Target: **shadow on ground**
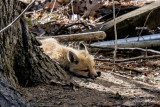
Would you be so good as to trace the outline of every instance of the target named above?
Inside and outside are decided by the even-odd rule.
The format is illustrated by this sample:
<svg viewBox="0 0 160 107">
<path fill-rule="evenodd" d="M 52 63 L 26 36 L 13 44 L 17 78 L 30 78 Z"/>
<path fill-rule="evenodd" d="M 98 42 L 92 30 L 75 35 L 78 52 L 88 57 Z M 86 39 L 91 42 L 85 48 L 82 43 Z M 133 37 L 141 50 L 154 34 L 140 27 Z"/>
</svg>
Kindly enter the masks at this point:
<svg viewBox="0 0 160 107">
<path fill-rule="evenodd" d="M 134 80 L 114 72 L 102 72 L 102 76 L 98 78 L 95 80 L 73 77 L 73 81 L 77 83 L 80 86 L 63 86 L 43 85 L 39 85 L 34 87 L 22 88 L 20 90 L 24 95 L 28 102 L 32 104 L 34 106 L 48 106 L 55 107 L 59 106 L 66 107 L 70 106 L 74 107 L 81 106 L 103 107 L 112 106 L 151 106 L 149 107 L 156 106 L 160 106 L 160 90 L 158 86 L 156 85 L 152 85 L 139 81 Z"/>
</svg>

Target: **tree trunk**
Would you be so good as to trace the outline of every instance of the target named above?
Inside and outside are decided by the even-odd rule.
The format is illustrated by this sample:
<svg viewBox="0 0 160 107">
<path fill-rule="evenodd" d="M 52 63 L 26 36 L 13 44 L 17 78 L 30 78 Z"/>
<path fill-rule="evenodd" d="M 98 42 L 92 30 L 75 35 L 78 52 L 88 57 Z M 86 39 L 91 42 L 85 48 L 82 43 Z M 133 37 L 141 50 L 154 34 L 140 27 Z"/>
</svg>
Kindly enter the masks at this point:
<svg viewBox="0 0 160 107">
<path fill-rule="evenodd" d="M 4 77 L 3 78 L 1 74 L 0 77 L 0 107 L 30 107 L 30 104 L 26 103 L 25 100 L 21 95 L 16 89 L 17 88 L 14 88 Z"/>
<path fill-rule="evenodd" d="M 0 33 L 0 69 L 4 72 L 0 72 L 0 74 L 4 76 L 8 81 L 15 86 L 18 86 L 19 84 L 23 86 L 30 86 L 36 83 L 50 83 L 51 80 L 55 82 L 57 82 L 61 84 L 67 84 L 67 79 L 68 81 L 69 76 L 63 69 L 42 52 L 42 48 L 41 50 L 38 46 L 41 44 L 27 31 L 27 28 L 25 22 L 23 18 L 19 19 L 16 23 L 6 30 L 4 32 Z M 14 20 L 20 13 L 20 3 L 16 0 L 0 0 L 0 29 L 4 28 L 6 26 Z"/>
</svg>

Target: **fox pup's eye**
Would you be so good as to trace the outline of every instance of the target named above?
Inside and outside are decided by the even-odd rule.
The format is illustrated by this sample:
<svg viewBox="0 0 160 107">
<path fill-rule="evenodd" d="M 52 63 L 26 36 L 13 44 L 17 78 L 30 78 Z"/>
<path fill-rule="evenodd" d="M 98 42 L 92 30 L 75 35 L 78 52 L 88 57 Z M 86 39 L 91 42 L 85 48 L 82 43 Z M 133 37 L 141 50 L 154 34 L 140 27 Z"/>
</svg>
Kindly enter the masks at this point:
<svg viewBox="0 0 160 107">
<path fill-rule="evenodd" d="M 84 70 L 84 72 L 89 72 L 89 70 Z"/>
<path fill-rule="evenodd" d="M 78 61 L 74 61 L 75 65 L 76 64 L 80 63 Z"/>
</svg>

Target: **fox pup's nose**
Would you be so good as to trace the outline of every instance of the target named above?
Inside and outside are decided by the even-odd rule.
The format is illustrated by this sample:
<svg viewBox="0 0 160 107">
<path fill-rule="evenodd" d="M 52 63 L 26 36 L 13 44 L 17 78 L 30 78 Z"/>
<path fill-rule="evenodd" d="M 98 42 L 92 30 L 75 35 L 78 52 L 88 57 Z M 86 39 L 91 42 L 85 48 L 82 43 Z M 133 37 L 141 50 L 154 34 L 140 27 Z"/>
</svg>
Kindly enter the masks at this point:
<svg viewBox="0 0 160 107">
<path fill-rule="evenodd" d="M 94 79 L 98 76 L 91 75 L 90 76 L 91 79 Z"/>
<path fill-rule="evenodd" d="M 90 75 L 90 78 L 93 79 L 94 79 L 101 76 L 101 72 L 97 72 L 97 75 Z"/>
</svg>

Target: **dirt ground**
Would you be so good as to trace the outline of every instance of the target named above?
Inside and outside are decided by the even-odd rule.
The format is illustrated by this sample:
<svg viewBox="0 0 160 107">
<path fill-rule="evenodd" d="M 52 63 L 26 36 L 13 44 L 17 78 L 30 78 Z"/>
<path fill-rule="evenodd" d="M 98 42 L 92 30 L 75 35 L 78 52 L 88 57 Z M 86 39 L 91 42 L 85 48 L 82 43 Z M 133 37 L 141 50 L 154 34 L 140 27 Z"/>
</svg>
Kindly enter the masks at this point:
<svg viewBox="0 0 160 107">
<path fill-rule="evenodd" d="M 70 86 L 50 85 L 42 84 L 34 87 L 22 88 L 20 90 L 21 92 L 29 103 L 30 103 L 34 106 L 49 107 L 100 107 L 115 106 L 143 106 L 156 107 L 160 106 L 160 74 L 159 69 L 160 61 L 157 59 L 151 60 L 145 60 L 141 61 L 129 62 L 127 64 L 123 63 L 119 66 L 125 66 L 129 64 L 133 64 L 131 65 L 135 67 L 141 67 L 138 69 L 142 69 L 144 67 L 143 71 L 147 69 L 147 70 L 151 72 L 147 74 L 141 73 L 135 74 L 134 71 L 130 70 L 121 70 L 117 69 L 117 71 L 112 71 L 112 66 L 107 67 L 107 65 L 109 63 L 97 62 L 97 69 L 101 70 L 102 71 L 102 75 L 94 80 L 90 79 L 74 77 L 71 79 L 79 85 L 80 86 Z M 128 72 L 130 73 L 125 73 Z"/>
</svg>

